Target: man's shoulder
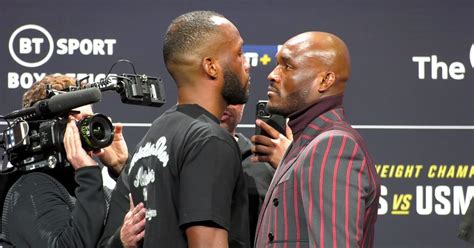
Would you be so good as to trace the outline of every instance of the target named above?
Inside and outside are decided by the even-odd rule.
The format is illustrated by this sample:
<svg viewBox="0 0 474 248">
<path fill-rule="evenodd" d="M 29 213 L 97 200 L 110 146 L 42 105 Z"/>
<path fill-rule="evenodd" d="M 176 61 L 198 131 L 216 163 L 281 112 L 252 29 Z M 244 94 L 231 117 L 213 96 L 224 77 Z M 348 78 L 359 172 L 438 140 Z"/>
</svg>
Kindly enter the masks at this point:
<svg viewBox="0 0 474 248">
<path fill-rule="evenodd" d="M 344 144 L 355 144 L 360 143 L 361 139 L 359 138 L 360 136 L 357 131 L 351 128 L 346 128 L 335 127 L 324 130 L 315 136 L 308 145 L 312 147 L 313 146 L 318 146 L 318 148 L 324 148 L 318 144 L 331 142 L 332 143 L 336 142 L 340 143 L 343 139 Z"/>
<path fill-rule="evenodd" d="M 188 111 L 179 110 L 177 106 L 173 106 L 173 107 L 165 111 L 164 113 L 154 120 L 150 128 L 145 136 L 145 139 L 149 139 L 155 137 L 165 136 L 168 138 L 179 136 L 181 137 L 184 134 L 197 132 L 200 133 L 205 132 L 209 132 L 211 126 L 208 120 L 198 115 L 194 115 Z"/>
<path fill-rule="evenodd" d="M 200 116 L 190 123 L 189 128 L 187 132 L 190 139 L 195 140 L 218 140 L 223 141 L 230 144 L 234 144 L 236 142 L 232 136 L 228 131 L 224 129 L 217 123 L 208 117 L 206 116 Z"/>
<path fill-rule="evenodd" d="M 200 131 L 208 133 L 220 133 L 221 129 L 218 123 L 217 119 L 213 120 L 209 113 L 201 107 L 197 105 L 187 105 L 181 106 L 177 105 L 179 106 L 174 106 L 165 112 L 153 122 L 152 129 L 159 129 L 163 131 L 168 132 L 175 130 L 181 131 L 184 127 L 187 130 L 191 129 L 193 131 Z M 167 130 L 163 130 L 164 127 Z"/>
<path fill-rule="evenodd" d="M 40 186 L 43 184 L 52 184 L 57 185 L 55 184 L 62 185 L 55 178 L 50 175 L 46 173 L 38 172 L 33 172 L 23 175 L 18 179 L 17 184 L 34 187 L 35 186 Z"/>
<path fill-rule="evenodd" d="M 337 121 L 327 126 L 308 141 L 306 148 L 306 150 L 315 149 L 320 152 L 323 152 L 328 150 L 333 151 L 335 147 L 344 148 L 344 152 L 352 152 L 348 150 L 352 147 L 357 147 L 356 152 L 360 155 L 366 157 L 370 157 L 366 144 L 364 140 L 358 131 L 351 127 L 349 123 L 345 121 Z M 314 154 L 309 152 L 308 154 Z"/>
<path fill-rule="evenodd" d="M 360 137 L 360 135 L 351 125 L 345 118 L 343 114 L 336 115 L 331 113 L 333 112 L 338 113 L 334 110 L 325 113 L 319 116 L 312 121 L 306 128 L 310 134 L 312 132 L 313 139 L 326 140 L 331 137 L 345 137 L 353 139 L 356 137 Z"/>
<path fill-rule="evenodd" d="M 213 123 L 203 123 L 197 122 L 191 128 L 188 137 L 192 140 L 197 141 L 201 143 L 227 144 L 234 149 L 240 154 L 240 150 L 235 140 L 229 132 L 218 125 L 214 125 Z"/>
<path fill-rule="evenodd" d="M 44 203 L 51 202 L 51 199 L 60 199 L 61 202 L 65 202 L 69 207 L 73 207 L 73 203 L 70 195 L 65 187 L 57 180 L 53 177 L 45 173 L 39 172 L 33 172 L 21 176 L 11 187 L 5 199 L 5 209 L 8 205 L 10 210 L 4 209 L 5 212 L 11 213 L 15 213 L 15 209 L 23 208 L 28 209 L 30 208 L 30 204 L 35 203 L 41 205 Z"/>
<path fill-rule="evenodd" d="M 201 107 L 196 105 L 186 105 L 184 106 L 174 106 L 168 110 L 155 120 L 147 134 L 141 142 L 140 144 L 154 140 L 162 136 L 166 137 L 167 141 L 171 142 L 172 146 L 185 147 L 195 147 L 196 145 L 201 146 L 205 144 L 218 143 L 225 143 L 233 147 L 238 151 L 238 148 L 232 136 L 218 124 L 217 118 L 210 116 L 209 112 L 208 112 Z"/>
<path fill-rule="evenodd" d="M 25 195 L 24 192 L 27 195 L 41 195 L 41 197 L 48 196 L 52 196 L 58 194 L 65 195 L 69 196 L 67 189 L 56 179 L 52 176 L 46 173 L 38 172 L 33 172 L 21 176 L 12 186 L 9 191 L 13 191 L 13 194 L 18 196 Z"/>
<path fill-rule="evenodd" d="M 351 137 L 355 136 L 358 132 L 354 129 L 353 129 L 349 123 L 342 121 L 341 122 L 337 122 L 333 123 L 330 127 L 323 131 L 320 135 L 330 136 L 337 137 Z"/>
</svg>

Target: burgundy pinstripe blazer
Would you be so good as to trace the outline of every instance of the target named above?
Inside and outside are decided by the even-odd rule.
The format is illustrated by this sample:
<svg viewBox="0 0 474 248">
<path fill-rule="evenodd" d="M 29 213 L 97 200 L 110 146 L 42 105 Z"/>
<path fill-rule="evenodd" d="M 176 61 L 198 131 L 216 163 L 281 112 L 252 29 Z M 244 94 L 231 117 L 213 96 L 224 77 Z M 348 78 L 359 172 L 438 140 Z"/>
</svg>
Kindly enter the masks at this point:
<svg viewBox="0 0 474 248">
<path fill-rule="evenodd" d="M 360 135 L 345 120 L 342 108 L 335 108 L 319 116 L 308 125 L 298 139 L 289 147 L 272 180 L 260 213 L 255 241 L 255 247 L 353 247 L 373 247 L 374 229 L 377 214 L 380 191 L 380 182 L 372 160 Z"/>
</svg>

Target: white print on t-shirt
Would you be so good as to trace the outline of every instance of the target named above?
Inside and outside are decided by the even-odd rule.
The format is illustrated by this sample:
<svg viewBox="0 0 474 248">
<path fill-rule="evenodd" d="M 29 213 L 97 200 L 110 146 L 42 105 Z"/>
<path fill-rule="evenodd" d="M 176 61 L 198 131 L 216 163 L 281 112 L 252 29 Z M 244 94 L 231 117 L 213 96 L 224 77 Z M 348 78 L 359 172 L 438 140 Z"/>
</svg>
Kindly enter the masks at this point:
<svg viewBox="0 0 474 248">
<path fill-rule="evenodd" d="M 138 160 L 148 157 L 152 156 L 156 156 L 163 164 L 163 167 L 166 167 L 169 160 L 169 156 L 166 150 L 167 149 L 166 142 L 166 137 L 162 136 L 157 140 L 156 144 L 152 144 L 151 142 L 147 142 L 144 146 L 139 148 L 137 152 L 134 155 L 131 161 L 130 167 L 128 172 L 130 173 L 132 169 Z"/>
<path fill-rule="evenodd" d="M 155 171 L 152 169 L 148 170 L 150 171 L 144 169 L 143 167 L 140 167 L 136 175 L 135 174 L 135 179 L 133 182 L 134 187 L 137 188 L 140 186 L 143 187 L 143 195 L 144 201 L 147 201 L 147 185 L 154 182 L 155 180 Z"/>
<path fill-rule="evenodd" d="M 155 180 L 155 173 L 153 169 L 151 169 L 148 171 L 143 169 L 143 167 L 140 167 L 135 177 L 134 184 L 134 185 L 137 189 L 140 186 L 146 186 L 150 183 L 153 183 Z"/>
<path fill-rule="evenodd" d="M 154 169 L 145 169 L 142 167 L 140 167 L 137 172 L 135 176 L 135 178 L 133 182 L 133 186 L 136 188 L 142 187 L 142 193 L 144 202 L 146 203 L 148 199 L 148 185 L 154 183 L 155 181 L 155 173 Z M 156 217 L 157 213 L 155 209 L 152 209 L 148 208 L 146 212 L 146 216 L 145 217 L 148 221 L 152 219 L 154 217 Z"/>
<path fill-rule="evenodd" d="M 156 210 L 152 209 L 147 209 L 145 218 L 149 221 L 150 220 L 154 217 L 156 217 L 157 213 L 156 215 Z"/>
<path fill-rule="evenodd" d="M 148 142 L 143 146 L 141 146 L 133 156 L 130 165 L 128 173 L 130 173 L 137 161 L 143 158 L 154 156 L 161 162 L 163 167 L 166 167 L 169 160 L 169 156 L 167 151 L 166 137 L 162 136 L 157 141 L 155 144 Z M 142 187 L 142 192 L 144 201 L 146 204 L 148 197 L 148 185 L 155 182 L 155 171 L 153 168 L 145 169 L 141 165 L 135 176 L 133 183 L 134 188 Z M 154 209 L 147 208 L 146 214 L 146 218 L 148 221 L 157 216 L 157 211 Z"/>
<path fill-rule="evenodd" d="M 147 192 L 147 188 L 145 187 L 143 187 L 143 196 L 145 203 L 147 200 L 147 196 L 148 196 Z"/>
</svg>

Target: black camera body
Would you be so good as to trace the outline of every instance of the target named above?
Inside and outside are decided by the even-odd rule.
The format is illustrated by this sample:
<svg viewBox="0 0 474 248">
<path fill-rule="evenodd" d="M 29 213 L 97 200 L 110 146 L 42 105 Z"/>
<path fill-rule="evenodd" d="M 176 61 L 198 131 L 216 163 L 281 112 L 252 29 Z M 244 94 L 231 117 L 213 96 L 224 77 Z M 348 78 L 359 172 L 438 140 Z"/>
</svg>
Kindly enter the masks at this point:
<svg viewBox="0 0 474 248">
<path fill-rule="evenodd" d="M 5 131 L 3 135 L 6 150 L 10 163 L 20 169 L 27 171 L 43 167 L 54 168 L 58 166 L 69 166 L 64 148 L 63 140 L 68 118 L 67 115 L 47 120 L 26 122 L 21 120 Z M 107 117 L 101 114 L 96 114 L 87 117 L 77 122 L 77 126 L 79 130 L 82 146 L 87 151 L 98 150 L 108 146 L 113 142 L 114 129 L 113 125 Z"/>
<path fill-rule="evenodd" d="M 81 85 L 79 80 L 75 87 L 69 87 L 66 92 L 53 90 L 50 86 L 46 88 L 47 99 L 41 100 L 30 107 L 14 111 L 2 117 L 8 124 L 8 128 L 0 134 L 0 147 L 4 149 L 11 164 L 21 170 L 27 171 L 45 167 L 52 168 L 69 165 L 64 148 L 63 140 L 69 114 L 75 108 L 101 101 L 101 91 L 114 91 L 120 94 L 122 103 L 146 106 L 159 107 L 166 103 L 163 81 L 158 77 L 151 77 L 141 74 L 129 74 L 115 75 L 116 82 L 112 82 L 109 77 L 96 83 Z M 83 148 L 87 151 L 98 150 L 108 146 L 113 142 L 114 128 L 109 118 L 101 114 L 96 114 L 78 121 L 77 123 Z"/>
<path fill-rule="evenodd" d="M 122 102 L 128 104 L 151 106 L 155 107 L 159 107 L 163 105 L 166 101 L 164 92 L 165 92 L 163 83 L 160 77 L 152 77 L 144 75 L 130 74 L 123 74 L 119 77 L 117 77 L 117 83 L 119 88 L 117 91 L 120 93 Z"/>
</svg>

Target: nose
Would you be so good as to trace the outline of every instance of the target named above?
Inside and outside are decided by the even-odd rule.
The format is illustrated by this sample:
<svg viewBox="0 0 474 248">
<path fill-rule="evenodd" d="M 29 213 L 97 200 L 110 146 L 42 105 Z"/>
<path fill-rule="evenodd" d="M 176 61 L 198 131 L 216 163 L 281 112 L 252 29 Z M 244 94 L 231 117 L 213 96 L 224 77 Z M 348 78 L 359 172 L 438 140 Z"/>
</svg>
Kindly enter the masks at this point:
<svg viewBox="0 0 474 248">
<path fill-rule="evenodd" d="M 276 67 L 268 74 L 267 79 L 272 82 L 276 82 L 279 81 L 280 78 L 279 77 L 277 73 L 277 69 Z"/>
<path fill-rule="evenodd" d="M 245 56 L 243 63 L 244 63 L 244 69 L 248 74 L 250 67 L 249 58 L 248 60 Z"/>
</svg>

